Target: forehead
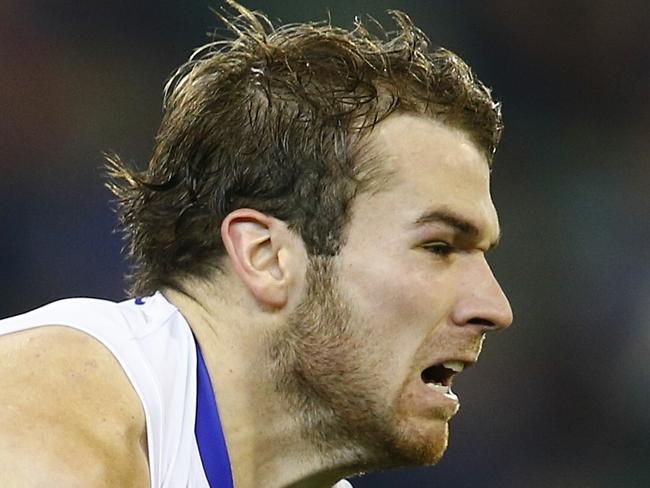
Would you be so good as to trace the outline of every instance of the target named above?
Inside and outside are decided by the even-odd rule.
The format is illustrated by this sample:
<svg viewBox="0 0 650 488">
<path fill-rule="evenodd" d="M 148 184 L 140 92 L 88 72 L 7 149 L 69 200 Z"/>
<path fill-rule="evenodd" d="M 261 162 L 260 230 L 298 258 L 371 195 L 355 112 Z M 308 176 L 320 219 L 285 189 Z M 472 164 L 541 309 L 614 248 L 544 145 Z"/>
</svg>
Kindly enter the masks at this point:
<svg viewBox="0 0 650 488">
<path fill-rule="evenodd" d="M 448 211 L 470 221 L 495 240 L 499 233 L 497 217 L 490 195 L 490 170 L 484 155 L 464 132 L 432 119 L 410 114 L 394 114 L 379 124 L 369 137 L 372 150 L 390 176 L 385 191 L 372 195 L 359 195 L 358 212 L 374 210 L 381 213 L 382 220 L 387 221 L 392 219 L 415 222 L 419 216 L 428 211 L 441 210 Z"/>
</svg>

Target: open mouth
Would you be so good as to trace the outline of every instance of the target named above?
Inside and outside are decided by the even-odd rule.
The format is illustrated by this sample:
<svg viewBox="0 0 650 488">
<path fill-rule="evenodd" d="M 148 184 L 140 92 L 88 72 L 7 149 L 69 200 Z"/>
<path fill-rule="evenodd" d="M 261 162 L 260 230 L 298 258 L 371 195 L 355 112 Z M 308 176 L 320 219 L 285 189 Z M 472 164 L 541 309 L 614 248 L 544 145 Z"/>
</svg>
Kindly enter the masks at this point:
<svg viewBox="0 0 650 488">
<path fill-rule="evenodd" d="M 465 367 L 465 362 L 454 360 L 450 360 L 430 366 L 423 370 L 421 374 L 422 381 L 431 389 L 453 398 L 457 398 L 456 397 L 451 390 L 452 377 L 456 374 L 462 372 Z"/>
</svg>

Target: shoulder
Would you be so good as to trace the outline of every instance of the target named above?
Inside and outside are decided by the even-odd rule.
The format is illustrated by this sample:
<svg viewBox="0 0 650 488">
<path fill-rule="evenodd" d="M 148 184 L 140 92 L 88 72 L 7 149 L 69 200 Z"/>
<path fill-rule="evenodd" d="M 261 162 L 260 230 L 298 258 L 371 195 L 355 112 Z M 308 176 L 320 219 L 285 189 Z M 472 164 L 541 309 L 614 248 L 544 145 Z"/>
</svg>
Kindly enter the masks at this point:
<svg viewBox="0 0 650 488">
<path fill-rule="evenodd" d="M 63 326 L 46 326 L 0 336 L 0 485 L 40 486 L 48 479 L 47 486 L 56 486 L 56 480 L 63 486 L 76 486 L 75 479 L 83 486 L 146 486 L 148 471 L 146 452 L 141 443 L 146 431 L 144 413 L 139 399 L 119 363 L 108 349 L 96 339 L 81 331 Z"/>
</svg>

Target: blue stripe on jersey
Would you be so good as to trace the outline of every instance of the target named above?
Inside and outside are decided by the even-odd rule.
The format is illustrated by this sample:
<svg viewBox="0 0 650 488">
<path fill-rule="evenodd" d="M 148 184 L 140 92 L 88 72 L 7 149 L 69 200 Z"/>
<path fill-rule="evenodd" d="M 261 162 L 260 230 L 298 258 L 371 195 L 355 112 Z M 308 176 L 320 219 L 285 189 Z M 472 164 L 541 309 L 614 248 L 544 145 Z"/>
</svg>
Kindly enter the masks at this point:
<svg viewBox="0 0 650 488">
<path fill-rule="evenodd" d="M 207 479 L 211 488 L 234 488 L 228 453 L 218 413 L 216 402 L 209 375 L 198 344 L 195 338 L 197 354 L 197 401 L 195 431 L 199 452 Z"/>
</svg>

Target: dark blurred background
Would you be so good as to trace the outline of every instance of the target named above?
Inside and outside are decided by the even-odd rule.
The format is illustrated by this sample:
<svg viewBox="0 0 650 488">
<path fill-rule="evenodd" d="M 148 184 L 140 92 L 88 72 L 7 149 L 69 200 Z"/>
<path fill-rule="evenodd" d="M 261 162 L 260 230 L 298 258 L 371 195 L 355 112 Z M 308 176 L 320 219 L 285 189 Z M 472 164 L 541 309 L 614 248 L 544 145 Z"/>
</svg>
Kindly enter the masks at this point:
<svg viewBox="0 0 650 488">
<path fill-rule="evenodd" d="M 356 14 L 368 13 L 385 22 L 387 8 L 405 10 L 432 39 L 463 56 L 503 103 L 506 129 L 494 168 L 493 196 L 500 212 L 505 238 L 491 260 L 516 312 L 513 328 L 487 342 L 480 366 L 458 378 L 455 389 L 462 395 L 463 407 L 452 423 L 449 451 L 437 467 L 376 474 L 354 480 L 355 487 L 634 487 L 650 487 L 650 157 L 650 63 L 650 3 L 645 0 L 544 2 L 515 1 L 281 0 L 245 2 L 284 22 L 326 19 L 329 11 L 334 24 L 350 27 Z M 141 165 L 146 164 L 161 115 L 161 97 L 164 81 L 219 24 L 208 8 L 220 5 L 217 1 L 110 1 L 3 0 L 0 9 L 0 316 L 13 315 L 61 297 L 88 296 L 122 299 L 125 265 L 101 171 L 103 151 L 112 150 Z"/>
</svg>

